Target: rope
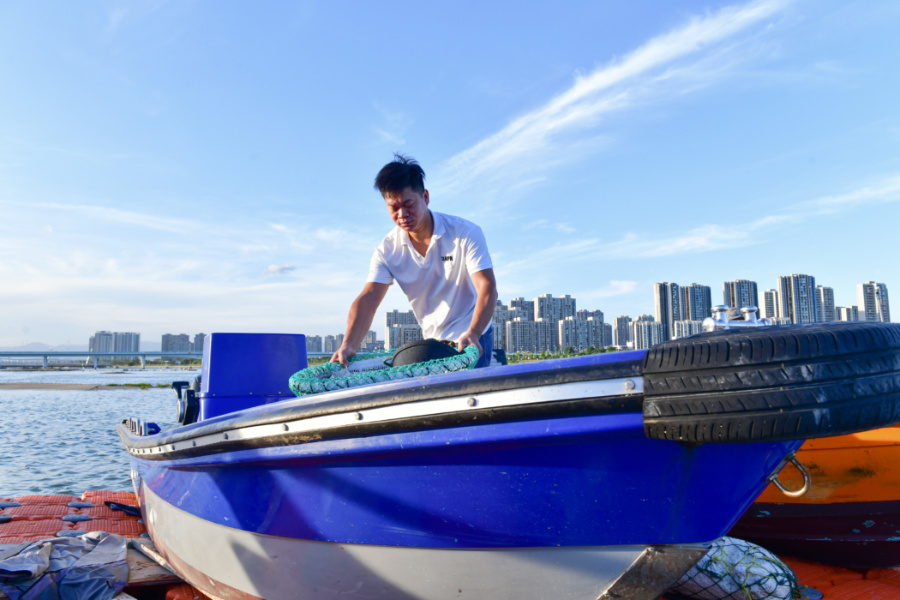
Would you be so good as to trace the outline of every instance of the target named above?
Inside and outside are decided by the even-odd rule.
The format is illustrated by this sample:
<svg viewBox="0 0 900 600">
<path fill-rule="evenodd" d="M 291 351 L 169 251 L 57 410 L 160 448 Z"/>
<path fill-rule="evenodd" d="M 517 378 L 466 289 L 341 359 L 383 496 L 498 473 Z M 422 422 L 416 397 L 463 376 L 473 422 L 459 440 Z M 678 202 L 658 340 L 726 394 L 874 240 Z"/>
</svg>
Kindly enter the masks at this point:
<svg viewBox="0 0 900 600">
<path fill-rule="evenodd" d="M 469 345 L 460 355 L 402 366 L 392 367 L 385 367 L 384 360 L 393 355 L 390 351 L 361 354 L 350 359 L 349 368 L 343 367 L 340 363 L 329 362 L 302 370 L 292 376 L 289 381 L 290 390 L 298 397 L 329 391 L 382 382 L 463 370 L 473 369 L 479 358 L 478 348 Z"/>
</svg>

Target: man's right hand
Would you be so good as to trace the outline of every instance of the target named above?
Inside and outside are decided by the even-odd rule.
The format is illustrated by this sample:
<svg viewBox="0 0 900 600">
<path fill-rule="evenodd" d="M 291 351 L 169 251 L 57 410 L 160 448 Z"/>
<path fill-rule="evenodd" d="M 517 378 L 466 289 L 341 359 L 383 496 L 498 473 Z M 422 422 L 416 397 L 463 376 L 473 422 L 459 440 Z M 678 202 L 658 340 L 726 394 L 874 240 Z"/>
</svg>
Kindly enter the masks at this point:
<svg viewBox="0 0 900 600">
<path fill-rule="evenodd" d="M 346 368 L 348 365 L 351 358 L 357 354 L 356 350 L 342 345 L 333 355 L 330 361 L 339 363 Z"/>
</svg>

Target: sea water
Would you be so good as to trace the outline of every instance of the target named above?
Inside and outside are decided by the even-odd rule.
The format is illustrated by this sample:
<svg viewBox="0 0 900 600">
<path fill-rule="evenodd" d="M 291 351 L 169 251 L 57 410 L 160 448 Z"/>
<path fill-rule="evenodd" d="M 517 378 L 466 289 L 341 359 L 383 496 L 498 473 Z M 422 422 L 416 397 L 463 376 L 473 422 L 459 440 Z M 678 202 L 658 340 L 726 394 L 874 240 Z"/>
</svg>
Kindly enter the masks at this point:
<svg viewBox="0 0 900 600">
<path fill-rule="evenodd" d="M 0 389 L 0 498 L 31 494 L 71 494 L 79 496 L 86 490 L 99 489 L 132 491 L 128 456 L 116 432 L 116 425 L 127 417 L 138 417 L 145 421 L 154 422 L 164 429 L 175 425 L 177 410 L 175 393 L 170 388 L 156 388 L 156 384 L 169 384 L 173 381 L 191 381 L 200 370 L 117 370 L 100 368 L 71 371 L 16 371 L 0 370 L 0 383 L 26 382 L 39 383 L 108 385 L 115 384 L 152 384 L 150 389 L 130 388 L 103 390 L 18 390 Z"/>
</svg>

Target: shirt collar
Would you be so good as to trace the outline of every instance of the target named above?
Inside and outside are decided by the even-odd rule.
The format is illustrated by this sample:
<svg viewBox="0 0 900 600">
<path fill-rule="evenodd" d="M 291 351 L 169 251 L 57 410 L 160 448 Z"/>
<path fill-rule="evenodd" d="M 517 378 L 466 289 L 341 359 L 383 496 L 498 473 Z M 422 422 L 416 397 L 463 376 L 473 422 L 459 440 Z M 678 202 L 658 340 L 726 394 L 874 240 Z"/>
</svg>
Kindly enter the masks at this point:
<svg viewBox="0 0 900 600">
<path fill-rule="evenodd" d="M 445 231 L 445 225 L 443 217 L 439 212 L 430 211 L 432 215 L 434 224 L 432 238 L 440 238 Z"/>
</svg>

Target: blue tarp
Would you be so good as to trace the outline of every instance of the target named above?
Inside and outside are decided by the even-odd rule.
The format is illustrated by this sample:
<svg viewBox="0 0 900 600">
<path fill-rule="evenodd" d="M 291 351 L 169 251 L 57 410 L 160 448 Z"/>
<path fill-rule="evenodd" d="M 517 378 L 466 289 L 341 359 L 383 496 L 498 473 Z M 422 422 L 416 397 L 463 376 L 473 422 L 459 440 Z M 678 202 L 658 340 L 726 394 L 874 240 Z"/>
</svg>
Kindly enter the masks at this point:
<svg viewBox="0 0 900 600">
<path fill-rule="evenodd" d="M 116 595 L 127 585 L 128 575 L 126 537 L 104 532 L 87 532 L 74 537 L 56 537 L 34 542 L 6 545 L 0 545 L 0 588 L 12 600 L 106 600 Z"/>
</svg>

